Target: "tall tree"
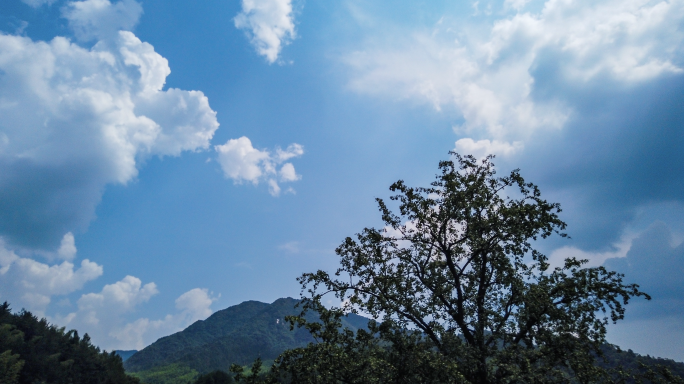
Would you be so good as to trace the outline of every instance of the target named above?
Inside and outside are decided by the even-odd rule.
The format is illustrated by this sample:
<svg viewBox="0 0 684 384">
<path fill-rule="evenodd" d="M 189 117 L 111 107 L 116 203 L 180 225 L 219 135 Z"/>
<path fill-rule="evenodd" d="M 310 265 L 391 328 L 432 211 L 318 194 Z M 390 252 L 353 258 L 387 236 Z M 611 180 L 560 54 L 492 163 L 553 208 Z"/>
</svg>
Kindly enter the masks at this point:
<svg viewBox="0 0 684 384">
<path fill-rule="evenodd" d="M 398 180 L 389 189 L 397 194 L 390 198 L 398 204 L 397 214 L 381 199 L 377 199 L 385 228 L 366 228 L 353 239 L 349 236 L 336 250 L 342 265 L 333 276 L 322 270 L 302 275 L 299 280 L 313 302 L 319 302 L 323 294 L 334 293 L 344 304 L 345 310 L 362 311 L 399 327 L 418 331 L 442 357 L 454 362 L 459 374 L 466 382 L 479 384 L 500 383 L 596 382 L 606 379 L 606 372 L 593 363 L 606 339 L 606 325 L 624 318 L 624 306 L 634 297 L 649 297 L 638 289 L 638 284 L 623 284 L 623 276 L 602 267 L 586 268 L 587 260 L 567 259 L 562 267 L 550 268 L 547 257 L 535 249 L 535 242 L 555 234 L 565 237 L 566 224 L 559 218 L 560 206 L 542 199 L 538 187 L 525 181 L 517 169 L 504 177 L 497 177 L 491 156 L 479 161 L 472 157 L 451 153 L 456 161 L 439 162 L 440 172 L 429 188 L 413 188 Z"/>
</svg>

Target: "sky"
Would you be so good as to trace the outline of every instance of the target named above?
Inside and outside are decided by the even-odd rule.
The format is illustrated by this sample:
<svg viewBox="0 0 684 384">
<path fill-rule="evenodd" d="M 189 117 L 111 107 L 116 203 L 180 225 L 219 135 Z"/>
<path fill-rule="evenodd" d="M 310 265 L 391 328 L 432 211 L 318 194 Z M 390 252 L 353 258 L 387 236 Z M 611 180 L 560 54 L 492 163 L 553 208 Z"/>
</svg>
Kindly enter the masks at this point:
<svg viewBox="0 0 684 384">
<path fill-rule="evenodd" d="M 390 197 L 389 185 L 400 178 L 413 186 L 427 186 L 450 151 L 482 157 L 492 152 L 500 175 L 519 167 L 524 178 L 540 186 L 544 198 L 561 204 L 570 239 L 555 237 L 537 244 L 555 266 L 571 255 L 620 272 L 654 298 L 630 302 L 624 322 L 609 326 L 608 341 L 639 353 L 684 360 L 684 0 L 506 0 L 502 1 L 314 0 L 3 0 L 0 6 L 0 299 L 48 318 L 52 323 L 90 334 L 94 343 L 106 349 L 139 349 L 218 310 L 249 300 L 271 302 L 280 297 L 299 297 L 298 275 L 320 269 L 337 269 L 336 246 L 365 227 L 382 225 L 374 199 Z"/>
</svg>

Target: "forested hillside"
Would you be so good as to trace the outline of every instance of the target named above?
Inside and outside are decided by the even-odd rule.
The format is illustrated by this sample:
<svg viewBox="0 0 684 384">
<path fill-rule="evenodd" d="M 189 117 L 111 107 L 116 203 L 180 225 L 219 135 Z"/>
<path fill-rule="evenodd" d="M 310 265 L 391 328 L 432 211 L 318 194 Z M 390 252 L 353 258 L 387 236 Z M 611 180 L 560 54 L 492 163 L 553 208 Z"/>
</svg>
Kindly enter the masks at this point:
<svg viewBox="0 0 684 384">
<path fill-rule="evenodd" d="M 60 383 L 83 384 L 134 384 L 139 383 L 138 379 L 126 375 L 121 358 L 113 352 L 108 354 L 92 344 L 87 334 L 81 338 L 75 330 L 67 331 L 50 324 L 44 319 L 40 319 L 26 311 L 12 313 L 9 304 L 6 302 L 0 306 L 0 384 Z"/>
<path fill-rule="evenodd" d="M 274 359 L 285 350 L 305 345 L 313 340 L 310 334 L 304 329 L 295 329 L 293 332 L 285 321 L 285 316 L 298 314 L 299 310 L 295 308 L 297 300 L 290 298 L 281 298 L 270 304 L 254 301 L 248 301 L 217 312 L 205 320 L 196 322 L 181 332 L 162 338 L 129 358 L 124 364 L 128 372 L 140 372 L 177 363 L 203 373 L 218 370 L 227 371 L 232 363 L 244 365 L 249 364 L 257 357 L 267 360 Z M 345 326 L 351 329 L 366 327 L 368 319 L 352 314 L 343 320 Z"/>
<path fill-rule="evenodd" d="M 606 345 L 601 349 L 605 356 L 605 360 L 601 359 L 597 360 L 598 364 L 610 368 L 620 368 L 637 372 L 646 372 L 648 368 L 661 367 L 667 368 L 670 372 L 680 378 L 684 379 L 684 363 L 675 361 L 670 359 L 655 357 L 649 355 L 645 356 L 641 355 L 630 350 L 619 350 L 616 346 Z"/>
</svg>

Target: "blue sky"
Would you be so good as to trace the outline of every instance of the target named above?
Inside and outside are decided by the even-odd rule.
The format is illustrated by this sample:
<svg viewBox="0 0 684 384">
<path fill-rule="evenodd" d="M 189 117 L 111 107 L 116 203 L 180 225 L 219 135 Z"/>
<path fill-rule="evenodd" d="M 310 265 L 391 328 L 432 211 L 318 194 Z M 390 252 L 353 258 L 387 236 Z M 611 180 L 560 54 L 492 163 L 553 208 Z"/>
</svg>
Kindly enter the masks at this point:
<svg viewBox="0 0 684 384">
<path fill-rule="evenodd" d="M 382 225 L 373 198 L 389 196 L 388 185 L 401 178 L 411 185 L 428 185 L 449 149 L 481 156 L 494 152 L 501 173 L 516 167 L 552 201 L 561 202 L 572 239 L 552 239 L 538 245 L 557 264 L 566 256 L 581 256 L 624 273 L 655 297 L 651 302 L 630 303 L 625 321 L 610 328 L 609 341 L 638 352 L 684 360 L 684 245 L 684 30 L 684 1 L 615 0 L 406 1 L 247 0 L 187 2 L 116 0 L 3 0 L 0 11 L 0 299 L 49 317 L 50 321 L 90 333 L 96 343 L 108 349 L 138 349 L 220 309 L 248 300 L 270 301 L 300 294 L 295 278 L 304 272 L 337 267 L 334 249 L 343 239 L 367 226 Z"/>
</svg>

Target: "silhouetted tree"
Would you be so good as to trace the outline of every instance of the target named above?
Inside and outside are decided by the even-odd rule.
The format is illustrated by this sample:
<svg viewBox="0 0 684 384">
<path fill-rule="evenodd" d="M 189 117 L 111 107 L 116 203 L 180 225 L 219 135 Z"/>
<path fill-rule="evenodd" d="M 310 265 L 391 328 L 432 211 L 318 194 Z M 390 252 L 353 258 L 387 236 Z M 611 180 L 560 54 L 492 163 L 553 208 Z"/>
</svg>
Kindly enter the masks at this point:
<svg viewBox="0 0 684 384">
<path fill-rule="evenodd" d="M 611 380 L 607 371 L 594 363 L 605 341 L 607 323 L 623 319 L 625 306 L 632 297 L 648 297 L 634 284 L 624 284 L 622 275 L 600 267 L 586 268 L 586 260 L 567 259 L 563 266 L 551 269 L 545 256 L 534 248 L 534 242 L 556 234 L 564 237 L 565 223 L 559 218 L 560 206 L 542 199 L 538 187 L 525 181 L 517 169 L 504 177 L 496 177 L 491 157 L 481 160 L 452 153 L 456 161 L 442 161 L 435 181 L 427 188 L 411 188 L 400 180 L 390 187 L 399 208 L 395 214 L 382 199 L 377 199 L 385 228 L 365 228 L 354 240 L 350 236 L 336 249 L 342 266 L 332 275 L 320 270 L 298 278 L 311 303 L 320 310 L 320 298 L 327 293 L 334 293 L 348 311 L 362 311 L 382 320 L 386 332 L 377 329 L 380 339 L 372 348 L 353 347 L 345 353 L 348 358 L 361 351 L 370 351 L 385 346 L 387 351 L 408 345 L 439 363 L 452 380 L 477 384 L 504 383 L 593 382 Z M 305 361 L 314 362 L 315 358 L 305 358 L 307 353 L 324 356 L 364 340 L 348 335 L 341 341 L 330 335 L 322 345 L 311 345 L 309 351 L 295 352 Z M 397 371 L 408 366 L 397 359 L 389 368 L 385 363 L 392 352 L 385 352 L 382 360 L 363 372 Z M 287 352 L 278 362 L 282 368 L 298 366 Z M 319 382 L 355 382 L 329 372 L 330 378 Z M 293 376 L 302 370 L 291 369 Z M 326 368 L 315 373 L 322 375 Z"/>
</svg>

